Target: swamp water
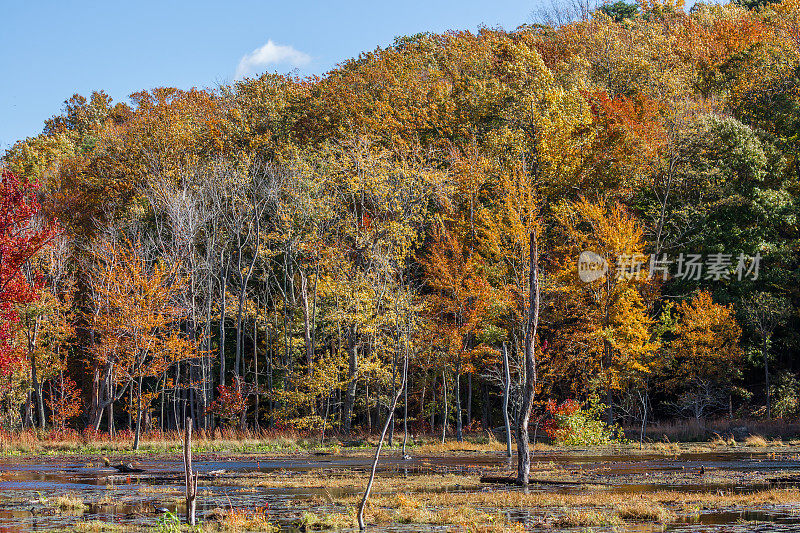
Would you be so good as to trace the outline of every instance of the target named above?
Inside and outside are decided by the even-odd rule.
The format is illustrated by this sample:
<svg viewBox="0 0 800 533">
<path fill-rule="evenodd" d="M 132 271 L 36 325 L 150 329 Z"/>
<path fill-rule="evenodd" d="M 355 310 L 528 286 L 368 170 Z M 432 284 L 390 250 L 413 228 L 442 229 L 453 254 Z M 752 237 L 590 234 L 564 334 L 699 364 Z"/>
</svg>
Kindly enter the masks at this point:
<svg viewBox="0 0 800 533">
<path fill-rule="evenodd" d="M 134 528 L 157 527 L 163 514 L 155 510 L 163 506 L 182 517 L 183 466 L 180 461 L 142 458 L 140 464 L 145 474 L 120 474 L 113 469 L 97 466 L 97 458 L 25 458 L 0 458 L 0 532 L 43 531 L 72 528 L 81 521 L 100 520 Z M 673 455 L 623 455 L 595 456 L 579 453 L 538 453 L 531 474 L 536 481 L 538 469 L 558 468 L 587 484 L 575 484 L 562 478 L 531 486 L 528 491 L 570 493 L 612 491 L 635 497 L 639 494 L 663 490 L 684 491 L 750 491 L 769 486 L 768 479 L 800 471 L 800 455 L 743 452 L 719 453 L 689 453 Z M 348 509 L 333 502 L 335 498 L 356 494 L 358 490 L 324 487 L 325 476 L 345 476 L 366 479 L 370 456 L 321 456 L 312 455 L 274 458 L 255 456 L 228 460 L 196 458 L 195 469 L 200 472 L 198 519 L 215 509 L 246 508 L 262 512 L 286 531 L 291 531 L 304 510 L 319 514 L 334 512 L 346 513 Z M 764 509 L 700 511 L 666 525 L 635 524 L 589 528 L 594 531 L 800 531 L 800 506 L 779 503 Z M 443 473 L 474 474 L 509 470 L 513 465 L 502 453 L 411 458 L 408 462 L 391 456 L 381 458 L 379 476 L 409 476 Z M 293 476 L 313 472 L 318 479 L 314 486 L 272 487 L 247 482 L 261 474 Z M 509 520 L 521 522 L 536 531 L 541 523 L 542 510 L 500 509 Z M 373 531 L 445 531 L 447 526 L 393 524 L 369 529 Z M 85 508 L 56 510 L 58 498 L 68 495 L 84 500 Z M 513 491 L 522 489 L 497 484 L 478 487 L 449 487 L 451 491 Z M 693 473 L 700 469 L 725 474 L 710 481 Z"/>
</svg>

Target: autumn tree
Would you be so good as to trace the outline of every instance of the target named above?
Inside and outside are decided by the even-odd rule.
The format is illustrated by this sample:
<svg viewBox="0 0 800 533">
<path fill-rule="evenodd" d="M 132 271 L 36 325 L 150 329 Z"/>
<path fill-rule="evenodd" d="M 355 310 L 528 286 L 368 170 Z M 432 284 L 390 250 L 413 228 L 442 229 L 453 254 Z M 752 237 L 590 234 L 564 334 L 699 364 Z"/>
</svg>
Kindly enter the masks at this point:
<svg viewBox="0 0 800 533">
<path fill-rule="evenodd" d="M 81 398 L 81 391 L 73 380 L 62 370 L 48 382 L 48 391 L 47 406 L 50 411 L 50 421 L 54 429 L 64 432 L 67 428 L 67 423 L 80 415 L 83 410 L 83 402 Z"/>
<path fill-rule="evenodd" d="M 27 360 L 30 370 L 30 394 L 24 410 L 27 421 L 33 421 L 31 407 L 35 405 L 38 424 L 43 428 L 46 422 L 43 391 L 45 383 L 66 370 L 66 358 L 70 343 L 75 334 L 74 317 L 71 309 L 73 292 L 69 286 L 62 294 L 54 294 L 52 286 L 42 288 L 35 301 L 19 307 L 20 322 L 19 327 L 20 344 L 24 347 L 22 352 Z"/>
<path fill-rule="evenodd" d="M 541 274 L 539 268 L 539 242 L 542 232 L 540 200 L 531 176 L 518 166 L 510 173 L 502 175 L 497 186 L 500 191 L 498 204 L 482 210 L 481 247 L 490 263 L 497 266 L 492 268 L 502 295 L 494 303 L 505 317 L 505 323 L 516 352 L 521 356 L 521 405 L 517 429 L 518 459 L 518 478 L 521 483 L 527 483 L 530 467 L 528 427 L 538 386 L 539 364 L 536 355 L 536 348 L 541 300 Z"/>
<path fill-rule="evenodd" d="M 96 311 L 90 316 L 91 324 L 98 338 L 91 350 L 105 377 L 110 376 L 118 386 L 116 393 L 102 403 L 99 412 L 111 402 L 119 400 L 129 388 L 135 401 L 136 429 L 133 447 L 137 450 L 140 441 L 143 411 L 147 408 L 144 388 L 144 378 L 159 378 L 173 364 L 184 359 L 195 357 L 197 353 L 197 343 L 189 339 L 181 327 L 186 315 L 185 310 L 175 306 L 174 301 L 186 280 L 174 277 L 174 266 L 168 266 L 159 261 L 149 265 L 136 245 L 129 243 L 117 244 L 106 241 L 96 253 L 98 265 L 95 272 L 94 286 Z M 95 413 L 93 422 L 96 429 L 99 422 L 99 414 Z M 107 379 L 103 379 L 102 386 L 107 386 Z"/>
<path fill-rule="evenodd" d="M 35 195 L 35 185 L 19 178 L 4 169 L 0 169 L 0 371 L 5 372 L 18 355 L 13 344 L 14 329 L 20 320 L 16 306 L 32 302 L 36 297 L 36 280 L 25 279 L 23 267 L 50 239 L 54 233 L 53 227 L 43 223 L 39 216 L 40 207 Z"/>
<path fill-rule="evenodd" d="M 724 404 L 724 400 L 719 396 L 723 389 L 730 386 L 736 372 L 732 371 L 741 360 L 741 351 L 739 344 L 741 330 L 736 321 L 732 307 L 715 303 L 710 293 L 702 291 L 691 299 L 681 302 L 677 307 L 678 318 L 674 332 L 675 337 L 670 346 L 674 359 L 671 383 L 684 392 L 685 405 L 679 406 L 689 410 L 698 422 L 702 422 L 707 412 Z"/>
<path fill-rule="evenodd" d="M 436 328 L 434 333 L 435 343 L 442 351 L 441 364 L 454 366 L 456 383 L 456 426 L 458 441 L 462 438 L 460 391 L 460 378 L 464 364 L 472 365 L 473 353 L 479 353 L 480 345 L 478 334 L 483 325 L 487 308 L 490 304 L 492 289 L 480 272 L 481 257 L 470 247 L 469 226 L 462 221 L 457 221 L 449 228 L 444 225 L 437 229 L 430 250 L 430 254 L 423 262 L 426 282 L 431 292 L 427 299 L 427 310 L 431 315 Z"/>
<path fill-rule="evenodd" d="M 615 203 L 581 201 L 562 205 L 556 215 L 563 241 L 557 260 L 556 283 L 553 310 L 556 317 L 551 331 L 555 350 L 559 350 L 563 359 L 555 363 L 573 376 L 574 384 L 585 388 L 576 392 L 584 393 L 588 390 L 603 390 L 608 404 L 608 423 L 613 423 L 613 392 L 636 382 L 647 374 L 657 345 L 652 340 L 651 323 L 646 304 L 649 262 L 643 252 L 645 244 L 640 223 L 622 206 Z M 578 269 L 586 266 L 583 261 L 595 267 L 589 274 Z"/>
<path fill-rule="evenodd" d="M 797 1 L 697 4 L 687 12 L 677 0 L 595 5 L 587 0 L 554 12 L 544 25 L 404 36 L 311 78 L 266 73 L 212 90 L 161 88 L 133 93 L 127 103 L 115 103 L 103 92 L 69 98 L 40 134 L 17 142 L 2 157 L 3 167 L 26 180 L 6 179 L 6 216 L 0 299 L 0 366 L 11 372 L 0 382 L 5 420 L 9 425 L 40 423 L 50 414 L 59 426 L 69 418 L 59 402 L 76 397 L 68 379 L 74 379 L 90 399 L 89 428 L 98 429 L 106 416 L 110 432 L 122 419 L 114 404 L 127 405 L 131 428 L 152 399 L 160 402 L 162 428 L 180 427 L 184 409 L 204 429 L 223 419 L 318 429 L 375 429 L 397 395 L 399 363 L 409 346 L 408 396 L 421 426 L 453 424 L 461 437 L 461 407 L 479 401 L 488 427 L 497 384 L 516 382 L 510 395 L 523 452 L 529 398 L 583 397 L 603 391 L 609 407 L 638 395 L 645 406 L 656 369 L 668 377 L 690 346 L 673 351 L 677 319 L 688 336 L 693 310 L 676 311 L 667 304 L 708 288 L 719 302 L 754 303 L 760 291 L 783 297 L 786 313 L 774 328 L 737 308 L 758 356 L 743 363 L 745 370 L 765 364 L 765 375 L 747 371 L 744 386 L 756 387 L 793 364 L 800 283 L 798 176 L 800 172 L 800 10 Z M 650 253 L 668 261 L 681 252 L 719 257 L 760 254 L 759 278 L 738 282 L 730 271 L 698 279 L 671 278 L 649 265 Z M 729 383 L 675 373 L 678 379 L 655 407 L 661 416 L 719 399 Z M 71 283 L 54 283 L 39 248 L 39 218 L 58 219 L 67 237 L 62 260 Z M 111 225 L 138 245 L 98 249 Z M 576 264 L 584 251 L 586 262 L 605 274 L 583 281 Z M 163 308 L 139 300 L 146 287 L 162 296 Z M 508 381 L 497 357 L 504 342 L 511 362 Z M 191 359 L 183 359 L 168 345 L 186 343 Z M 709 394 L 701 403 L 689 383 L 700 383 Z M 473 397 L 472 378 L 480 380 L 481 396 Z M 772 311 L 780 307 L 772 300 L 758 309 Z M 531 320 L 537 302 L 542 321 Z"/>
</svg>

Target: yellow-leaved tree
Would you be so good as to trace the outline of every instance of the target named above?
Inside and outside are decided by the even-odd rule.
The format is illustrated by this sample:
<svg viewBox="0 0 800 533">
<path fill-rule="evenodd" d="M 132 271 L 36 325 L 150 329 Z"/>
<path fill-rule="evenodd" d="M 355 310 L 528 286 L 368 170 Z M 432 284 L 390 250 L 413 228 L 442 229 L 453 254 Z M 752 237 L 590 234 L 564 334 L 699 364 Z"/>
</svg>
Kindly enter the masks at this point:
<svg viewBox="0 0 800 533">
<path fill-rule="evenodd" d="M 613 393 L 642 379 L 649 373 L 658 344 L 654 341 L 651 330 L 653 322 L 648 313 L 645 297 L 649 284 L 642 229 L 636 218 L 618 204 L 603 201 L 595 202 L 582 199 L 576 202 L 561 205 L 556 212 L 561 246 L 555 258 L 554 321 L 550 323 L 551 336 L 554 340 L 553 353 L 559 354 L 558 359 L 549 361 L 564 375 L 571 375 L 576 394 L 604 390 L 608 409 L 608 422 L 613 423 Z M 581 258 L 597 268 L 588 275 L 578 268 Z"/>
</svg>

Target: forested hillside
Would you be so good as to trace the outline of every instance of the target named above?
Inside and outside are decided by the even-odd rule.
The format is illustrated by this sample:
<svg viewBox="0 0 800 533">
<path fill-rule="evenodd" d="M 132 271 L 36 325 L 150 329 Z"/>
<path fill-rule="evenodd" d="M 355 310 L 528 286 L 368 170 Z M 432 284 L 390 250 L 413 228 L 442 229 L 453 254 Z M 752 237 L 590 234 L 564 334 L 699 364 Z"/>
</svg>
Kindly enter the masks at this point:
<svg viewBox="0 0 800 533">
<path fill-rule="evenodd" d="M 267 74 L 210 90 L 158 88 L 132 94 L 129 103 L 114 103 L 103 91 L 70 97 L 38 136 L 20 141 L 4 154 L 0 211 L 0 359 L 3 426 L 106 431 L 177 429 L 190 414 L 201 429 L 225 426 L 347 433 L 378 430 L 404 382 L 397 419 L 416 431 L 461 432 L 503 425 L 504 351 L 509 358 L 511 420 L 521 415 L 526 381 L 534 386 L 532 423 L 564 401 L 602 402 L 605 415 L 627 428 L 673 418 L 794 418 L 800 415 L 800 224 L 800 1 L 782 3 L 743 5 L 612 4 L 569 23 L 409 36 L 345 62 L 324 76 L 305 78 Z M 526 366 L 526 338 L 534 361 Z"/>
</svg>

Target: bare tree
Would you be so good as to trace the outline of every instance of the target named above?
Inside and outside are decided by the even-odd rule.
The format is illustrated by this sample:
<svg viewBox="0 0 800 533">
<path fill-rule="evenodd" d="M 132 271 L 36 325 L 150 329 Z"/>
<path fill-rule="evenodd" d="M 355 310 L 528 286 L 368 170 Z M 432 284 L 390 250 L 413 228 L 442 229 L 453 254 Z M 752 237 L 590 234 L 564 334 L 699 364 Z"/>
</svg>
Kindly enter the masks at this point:
<svg viewBox="0 0 800 533">
<path fill-rule="evenodd" d="M 371 468 L 370 475 L 365 491 L 358 508 L 357 515 L 359 529 L 363 531 L 365 529 L 364 516 L 364 510 L 370 494 L 377 468 L 383 443 L 389 426 L 393 421 L 395 411 L 400 397 L 406 386 L 408 363 L 409 359 L 407 346 L 406 345 L 404 360 L 403 364 L 402 381 L 393 398 L 386 421 L 382 430 Z"/>
<path fill-rule="evenodd" d="M 517 424 L 518 482 L 524 485 L 528 483 L 530 467 L 530 456 L 528 427 L 532 411 L 537 379 L 537 368 L 535 350 L 535 341 L 539 320 L 539 255 L 536 231 L 530 233 L 529 302 L 524 352 L 525 362 L 525 378 L 522 407 Z"/>
</svg>

